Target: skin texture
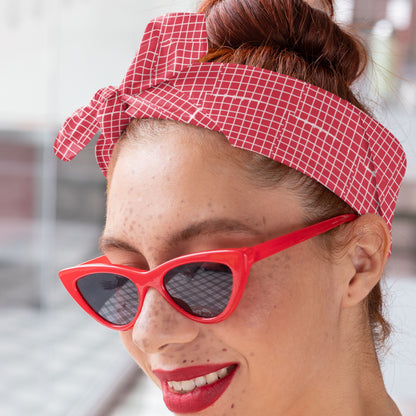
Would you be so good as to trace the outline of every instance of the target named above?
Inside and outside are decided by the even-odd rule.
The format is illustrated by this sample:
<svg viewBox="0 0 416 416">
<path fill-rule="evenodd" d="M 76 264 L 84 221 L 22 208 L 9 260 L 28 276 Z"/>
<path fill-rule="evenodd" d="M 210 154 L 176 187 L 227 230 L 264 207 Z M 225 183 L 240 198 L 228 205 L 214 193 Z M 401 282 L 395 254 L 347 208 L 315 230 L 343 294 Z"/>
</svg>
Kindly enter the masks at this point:
<svg viewBox="0 0 416 416">
<path fill-rule="evenodd" d="M 130 354 L 153 381 L 160 386 L 151 369 L 172 370 L 178 368 L 209 363 L 237 362 L 239 366 L 230 386 L 218 401 L 198 415 L 272 415 L 276 416 L 315 415 L 398 415 L 398 410 L 385 391 L 362 301 L 380 278 L 388 254 L 389 234 L 383 220 L 375 215 L 364 215 L 346 227 L 352 237 L 344 252 L 331 261 L 323 253 L 317 237 L 255 264 L 251 270 L 246 290 L 236 310 L 226 321 L 211 325 L 195 323 L 174 310 L 155 290 L 150 289 L 145 299 L 143 309 L 132 330 L 121 333 L 122 340 Z M 236 151 L 216 132 L 172 123 L 160 131 L 144 131 L 141 137 L 124 141 L 116 151 L 109 179 L 107 221 L 102 240 L 102 249 L 111 262 L 148 269 L 177 256 L 192 252 L 220 248 L 253 245 L 304 226 L 300 197 L 283 186 L 277 186 L 273 190 L 260 188 L 246 179 L 237 164 L 229 158 Z M 212 219 L 232 220 L 234 224 L 212 225 Z"/>
</svg>

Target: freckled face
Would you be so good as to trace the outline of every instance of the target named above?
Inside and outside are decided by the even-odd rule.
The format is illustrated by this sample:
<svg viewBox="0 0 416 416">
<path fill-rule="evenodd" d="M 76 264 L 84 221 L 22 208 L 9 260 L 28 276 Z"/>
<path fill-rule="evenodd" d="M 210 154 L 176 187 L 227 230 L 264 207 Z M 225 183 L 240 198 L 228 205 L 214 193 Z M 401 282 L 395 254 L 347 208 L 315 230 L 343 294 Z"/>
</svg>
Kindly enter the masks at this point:
<svg viewBox="0 0 416 416">
<path fill-rule="evenodd" d="M 216 402 L 198 414 L 209 415 L 287 415 L 295 403 L 300 404 L 319 385 L 336 350 L 340 296 L 334 282 L 332 266 L 318 257 L 319 247 L 312 239 L 257 263 L 251 269 L 245 293 L 235 312 L 224 322 L 209 325 L 193 322 L 172 308 L 157 291 L 150 289 L 144 301 L 143 309 L 132 330 L 121 333 L 122 340 L 131 355 L 154 382 L 160 386 L 160 381 L 151 371 L 157 369 L 168 370 L 206 364 L 237 363 L 238 367 L 229 386 Z M 136 250 L 129 251 L 119 247 L 108 247 L 105 252 L 111 262 L 151 269 L 169 259 L 192 252 L 220 248 L 253 245 L 304 226 L 299 201 L 286 188 L 262 189 L 248 181 L 238 166 L 226 157 L 236 151 L 216 133 L 200 129 L 172 125 L 164 132 L 153 133 L 151 139 L 123 142 L 112 174 L 108 197 L 107 223 L 104 234 L 124 241 Z M 174 241 L 169 239 L 193 224 L 214 218 L 228 218 L 248 225 L 248 229 L 205 232 Z"/>
</svg>

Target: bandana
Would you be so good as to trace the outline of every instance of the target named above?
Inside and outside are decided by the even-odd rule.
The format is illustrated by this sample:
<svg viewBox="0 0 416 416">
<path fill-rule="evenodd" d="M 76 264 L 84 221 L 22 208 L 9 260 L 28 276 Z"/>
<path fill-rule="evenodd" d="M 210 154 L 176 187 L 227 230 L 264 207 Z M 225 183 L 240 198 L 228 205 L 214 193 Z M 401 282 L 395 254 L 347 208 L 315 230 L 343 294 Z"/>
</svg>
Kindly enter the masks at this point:
<svg viewBox="0 0 416 416">
<path fill-rule="evenodd" d="M 120 86 L 116 88 L 111 86 L 99 90 L 89 104 L 79 109 L 66 120 L 55 141 L 54 151 L 61 160 L 69 160 L 82 150 L 97 132 L 102 131 L 95 148 L 98 164 L 105 176 L 114 145 L 132 118 L 170 119 L 222 132 L 233 146 L 258 153 L 282 163 L 307 175 L 331 190 L 359 213 L 379 213 L 390 227 L 401 182 L 405 172 L 406 162 L 404 151 L 396 138 L 378 122 L 348 102 L 327 91 L 297 79 L 271 71 L 238 64 L 197 62 L 208 50 L 205 20 L 203 14 L 177 13 L 163 16 L 151 21 L 147 27 L 139 49 Z"/>
</svg>

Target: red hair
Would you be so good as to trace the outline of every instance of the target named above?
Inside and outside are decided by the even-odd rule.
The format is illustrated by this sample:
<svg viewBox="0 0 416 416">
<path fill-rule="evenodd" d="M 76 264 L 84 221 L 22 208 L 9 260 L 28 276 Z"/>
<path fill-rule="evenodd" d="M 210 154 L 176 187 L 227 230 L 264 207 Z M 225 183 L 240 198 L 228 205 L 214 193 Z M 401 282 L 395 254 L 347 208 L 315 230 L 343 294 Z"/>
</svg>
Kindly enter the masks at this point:
<svg viewBox="0 0 416 416">
<path fill-rule="evenodd" d="M 201 61 L 206 62 L 221 62 L 245 64 L 279 72 L 313 84 L 346 99 L 359 108 L 365 110 L 364 105 L 360 103 L 351 90 L 351 85 L 365 70 L 367 63 L 366 49 L 360 40 L 339 27 L 332 19 L 334 9 L 332 0 L 321 1 L 321 9 L 311 7 L 307 2 L 300 0 L 204 0 L 198 12 L 206 14 L 209 52 Z"/>
</svg>

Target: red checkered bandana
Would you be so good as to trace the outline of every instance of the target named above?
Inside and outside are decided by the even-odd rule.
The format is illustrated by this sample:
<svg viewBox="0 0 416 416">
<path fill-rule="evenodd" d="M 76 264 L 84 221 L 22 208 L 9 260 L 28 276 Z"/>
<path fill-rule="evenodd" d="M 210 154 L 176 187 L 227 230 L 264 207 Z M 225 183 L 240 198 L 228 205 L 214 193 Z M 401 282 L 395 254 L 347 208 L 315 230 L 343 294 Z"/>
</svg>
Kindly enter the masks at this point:
<svg viewBox="0 0 416 416">
<path fill-rule="evenodd" d="M 105 175 L 114 145 L 132 118 L 171 119 L 222 132 L 233 146 L 259 153 L 304 173 L 328 188 L 361 214 L 372 212 L 382 215 L 390 227 L 401 181 L 404 175 L 406 163 L 404 151 L 395 137 L 375 120 L 348 102 L 324 90 L 299 80 L 274 72 L 244 65 L 215 63 L 199 63 L 198 59 L 205 55 L 208 48 L 204 16 L 200 14 L 178 13 L 163 16 L 152 21 L 147 27 L 139 50 L 120 86 L 103 88 L 97 92 L 89 104 L 81 108 L 68 118 L 59 133 L 54 148 L 56 155 L 63 160 L 70 160 L 88 143 L 100 128 L 101 134 L 95 147 L 99 166 Z"/>
</svg>

